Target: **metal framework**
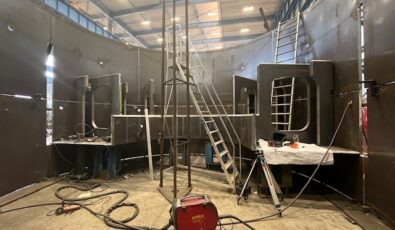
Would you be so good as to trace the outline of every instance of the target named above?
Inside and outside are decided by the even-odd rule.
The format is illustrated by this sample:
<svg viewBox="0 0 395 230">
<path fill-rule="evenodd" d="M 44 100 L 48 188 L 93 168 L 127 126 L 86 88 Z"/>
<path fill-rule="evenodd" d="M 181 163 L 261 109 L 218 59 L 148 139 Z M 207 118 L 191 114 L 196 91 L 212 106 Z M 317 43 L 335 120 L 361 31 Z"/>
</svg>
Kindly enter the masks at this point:
<svg viewBox="0 0 395 230">
<path fill-rule="evenodd" d="M 172 25 L 172 38 L 165 36 L 166 29 L 165 26 L 165 20 L 166 12 L 165 10 L 166 4 L 163 0 L 162 23 L 162 71 L 161 75 L 162 79 L 161 85 L 162 103 L 162 112 L 161 116 L 162 123 L 160 151 L 160 178 L 159 191 L 169 200 L 171 200 L 169 196 L 169 191 L 164 188 L 163 178 L 164 144 L 165 133 L 167 126 L 165 117 L 168 109 L 165 107 L 166 101 L 166 87 L 171 85 L 171 92 L 168 100 L 172 99 L 172 130 L 171 134 L 172 140 L 173 172 L 173 186 L 171 191 L 173 194 L 173 198 L 177 198 L 179 192 L 186 196 L 192 189 L 191 176 L 191 165 L 189 147 L 191 134 L 190 129 L 190 101 L 188 93 L 190 89 L 189 58 L 189 46 L 186 44 L 186 53 L 187 61 L 186 63 L 187 81 L 181 81 L 177 77 L 176 68 L 177 70 L 177 52 L 176 21 L 173 20 Z M 188 185 L 186 189 L 181 192 L 177 184 L 178 158 L 178 148 L 179 144 L 178 137 L 178 104 L 177 91 L 178 85 L 182 84 L 186 85 L 187 99 L 187 139 L 185 143 L 186 147 L 186 159 L 188 174 Z M 169 59 L 170 46 L 168 45 L 171 38 L 172 40 L 172 66 L 165 65 L 165 42 L 167 45 L 167 63 Z M 186 30 L 188 34 L 188 0 L 185 1 Z M 170 66 L 173 70 L 171 79 L 165 80 L 165 72 L 167 72 Z M 176 0 L 173 0 L 172 13 L 173 19 L 176 15 Z"/>
<path fill-rule="evenodd" d="M 283 1 L 280 6 L 276 13 L 275 12 L 274 20 L 272 23 L 271 28 L 274 29 L 278 26 L 278 23 L 286 21 L 296 16 L 299 12 L 303 12 L 304 11 L 313 4 L 316 0 L 283 0 Z"/>
</svg>

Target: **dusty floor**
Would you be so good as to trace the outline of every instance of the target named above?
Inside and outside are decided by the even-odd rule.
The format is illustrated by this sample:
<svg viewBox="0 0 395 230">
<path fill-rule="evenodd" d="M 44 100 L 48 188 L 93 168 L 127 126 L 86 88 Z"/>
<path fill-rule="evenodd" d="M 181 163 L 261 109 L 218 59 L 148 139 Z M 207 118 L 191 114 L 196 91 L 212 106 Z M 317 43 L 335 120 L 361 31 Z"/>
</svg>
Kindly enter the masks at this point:
<svg viewBox="0 0 395 230">
<path fill-rule="evenodd" d="M 339 209 L 321 196 L 303 196 L 295 205 L 286 211 L 282 218 L 275 217 L 265 221 L 251 224 L 256 229 L 362 229 L 358 225 L 352 224 Z M 130 194 L 128 201 L 137 203 L 140 208 L 140 212 L 137 218 L 129 224 L 141 225 L 159 228 L 166 224 L 169 219 L 170 203 L 157 191 L 158 181 L 150 181 L 147 175 L 139 174 L 128 178 L 119 179 L 102 185 L 102 187 L 94 190 L 98 194 L 102 188 L 108 191 L 119 189 L 127 190 Z M 17 211 L 0 215 L 0 229 L 27 229 L 31 230 L 38 229 L 92 229 L 96 230 L 109 229 L 104 223 L 102 219 L 96 218 L 83 209 L 69 215 L 53 216 L 46 215 L 58 206 L 48 206 Z M 248 219 L 272 214 L 274 210 L 270 199 L 261 198 L 256 195 L 252 195 L 247 202 L 242 202 L 241 205 L 237 205 L 235 198 L 226 188 L 202 181 L 197 178 L 193 180 L 194 187 L 192 193 L 209 194 L 220 214 L 232 214 L 243 219 Z M 2 211 L 22 206 L 51 202 L 59 202 L 54 195 L 55 190 L 68 183 L 63 181 L 1 208 Z M 110 200 L 104 200 L 98 204 L 89 206 L 97 211 L 107 207 L 121 196 L 113 195 Z M 114 213 L 113 218 L 129 215 L 132 209 L 124 208 Z M 386 229 L 387 227 L 380 222 L 373 220 L 374 223 L 370 229 Z M 165 184 L 171 185 L 171 176 L 166 175 Z M 235 226 L 233 229 L 247 229 L 242 226 Z M 284 206 L 291 199 L 286 199 L 282 202 Z M 184 178 L 178 182 L 185 185 Z M 81 194 L 72 194 L 76 197 Z M 181 172 L 181 177 L 186 175 Z M 232 229 L 229 225 L 226 229 Z"/>
</svg>

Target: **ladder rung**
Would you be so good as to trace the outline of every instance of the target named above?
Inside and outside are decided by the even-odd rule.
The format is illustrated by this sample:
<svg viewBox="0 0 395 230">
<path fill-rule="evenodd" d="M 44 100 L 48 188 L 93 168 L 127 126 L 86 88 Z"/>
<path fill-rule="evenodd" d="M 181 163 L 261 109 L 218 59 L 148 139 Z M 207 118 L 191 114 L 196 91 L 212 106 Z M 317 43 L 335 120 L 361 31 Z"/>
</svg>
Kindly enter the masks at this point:
<svg viewBox="0 0 395 230">
<path fill-rule="evenodd" d="M 297 41 L 295 40 L 292 41 L 278 46 L 277 48 L 281 48 L 286 46 L 289 45 L 293 44 Z"/>
<path fill-rule="evenodd" d="M 294 58 L 289 58 L 291 59 L 287 59 L 282 61 L 277 62 L 277 64 L 282 63 L 296 59 Z"/>
<path fill-rule="evenodd" d="M 281 97 L 285 97 L 292 96 L 292 94 L 285 94 L 281 95 L 275 95 L 271 97 L 277 97 L 275 98 Z"/>
<path fill-rule="evenodd" d="M 282 55 L 293 52 L 296 50 L 294 49 L 292 50 L 287 51 L 277 54 L 277 56 L 278 56 Z"/>
<path fill-rule="evenodd" d="M 296 29 L 296 23 L 291 23 L 288 27 L 284 28 L 280 28 L 280 33 L 283 31 L 285 31 L 292 28 Z"/>
<path fill-rule="evenodd" d="M 223 150 L 225 151 L 220 152 L 219 155 L 221 158 L 229 152 L 227 150 Z"/>
<path fill-rule="evenodd" d="M 288 23 L 294 20 L 296 23 L 297 19 L 296 21 L 297 17 L 298 16 L 294 17 L 280 23 L 282 24 L 279 25 L 283 25 Z"/>
<path fill-rule="evenodd" d="M 292 32 L 294 33 L 290 33 L 286 35 L 279 37 L 278 40 L 280 40 L 294 35 L 298 33 L 296 32 Z"/>
<path fill-rule="evenodd" d="M 216 130 L 210 131 L 210 134 L 216 133 L 220 131 L 217 129 Z"/>
<path fill-rule="evenodd" d="M 229 169 L 232 164 L 233 164 L 232 160 L 227 159 L 229 160 L 224 164 L 224 168 L 225 170 Z"/>
<path fill-rule="evenodd" d="M 222 140 L 218 140 L 220 141 L 214 142 L 215 147 L 216 146 L 220 144 L 225 142 Z"/>
<path fill-rule="evenodd" d="M 288 85 L 274 86 L 272 87 L 275 88 L 284 88 L 291 87 L 294 85 L 290 84 Z"/>
<path fill-rule="evenodd" d="M 291 123 L 281 122 L 272 122 L 272 124 L 279 125 L 288 125 Z"/>
<path fill-rule="evenodd" d="M 286 103 L 282 104 L 272 104 L 272 106 L 288 106 L 292 104 L 289 103 Z"/>
</svg>

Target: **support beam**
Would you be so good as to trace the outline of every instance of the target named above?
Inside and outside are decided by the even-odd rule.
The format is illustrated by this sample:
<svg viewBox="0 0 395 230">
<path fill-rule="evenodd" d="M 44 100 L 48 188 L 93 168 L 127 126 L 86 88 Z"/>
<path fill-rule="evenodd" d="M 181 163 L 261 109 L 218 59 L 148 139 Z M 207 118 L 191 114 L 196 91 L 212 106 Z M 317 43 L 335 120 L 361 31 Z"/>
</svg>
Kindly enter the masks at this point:
<svg viewBox="0 0 395 230">
<path fill-rule="evenodd" d="M 128 27 L 121 21 L 118 19 L 111 17 L 112 13 L 101 1 L 97 0 L 90 0 L 91 4 L 92 4 L 98 8 L 107 18 L 116 23 L 131 37 L 136 44 L 142 47 L 147 48 L 147 44 L 146 44 L 135 36 L 133 31 Z"/>
<path fill-rule="evenodd" d="M 126 16 L 128 16 L 145 12 L 155 10 L 160 10 L 162 6 L 162 3 L 158 3 L 156 4 L 152 4 L 140 7 L 138 7 L 127 9 L 122 10 L 115 12 L 111 15 L 114 18 L 118 18 Z M 216 2 L 219 0 L 193 0 L 193 4 L 207 3 L 212 2 Z M 176 0 L 176 6 L 184 5 L 186 1 L 182 0 Z M 172 4 L 171 0 L 170 2 L 166 2 L 166 7 L 171 6 Z"/>
<path fill-rule="evenodd" d="M 201 39 L 197 39 L 192 41 L 193 44 L 196 45 L 212 43 L 223 42 L 239 41 L 244 40 L 251 40 L 256 38 L 262 35 L 263 34 L 249 34 L 251 35 L 246 35 L 230 36 L 222 38 L 217 38 Z M 150 46 L 149 48 L 153 49 L 157 49 L 161 47 L 161 46 L 159 43 L 158 45 Z"/>
<path fill-rule="evenodd" d="M 215 27 L 219 26 L 223 26 L 239 24 L 251 23 L 256 22 L 260 22 L 262 21 L 262 17 L 249 17 L 247 18 L 243 18 L 229 19 L 217 21 L 211 21 L 205 22 L 193 23 L 189 24 L 189 29 L 199 29 Z M 156 29 L 148 30 L 147 30 L 136 32 L 135 33 L 136 36 L 140 36 L 156 34 L 161 33 L 161 28 Z M 268 20 L 272 20 L 274 18 L 274 14 L 266 17 Z"/>
</svg>

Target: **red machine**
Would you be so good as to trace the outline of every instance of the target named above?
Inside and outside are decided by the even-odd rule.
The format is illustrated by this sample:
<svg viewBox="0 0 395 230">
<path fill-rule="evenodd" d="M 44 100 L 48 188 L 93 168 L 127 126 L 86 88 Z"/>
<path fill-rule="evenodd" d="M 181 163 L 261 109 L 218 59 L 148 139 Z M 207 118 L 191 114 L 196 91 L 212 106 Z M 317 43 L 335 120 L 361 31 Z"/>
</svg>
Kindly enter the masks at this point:
<svg viewBox="0 0 395 230">
<path fill-rule="evenodd" d="M 218 220 L 218 213 L 216 208 L 207 195 L 190 195 L 181 199 L 177 199 L 173 202 L 172 213 L 172 219 L 175 229 L 180 230 L 215 230 L 217 226 Z"/>
</svg>

